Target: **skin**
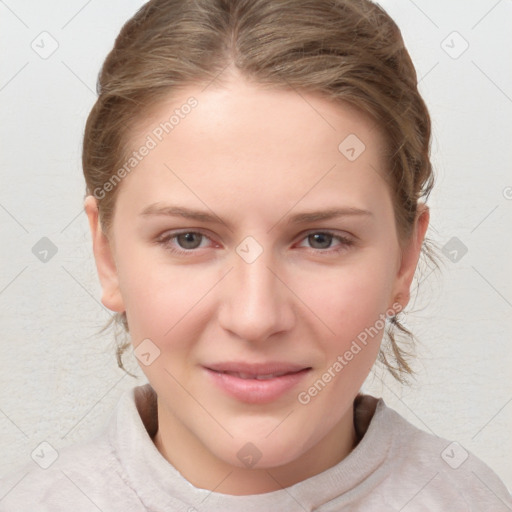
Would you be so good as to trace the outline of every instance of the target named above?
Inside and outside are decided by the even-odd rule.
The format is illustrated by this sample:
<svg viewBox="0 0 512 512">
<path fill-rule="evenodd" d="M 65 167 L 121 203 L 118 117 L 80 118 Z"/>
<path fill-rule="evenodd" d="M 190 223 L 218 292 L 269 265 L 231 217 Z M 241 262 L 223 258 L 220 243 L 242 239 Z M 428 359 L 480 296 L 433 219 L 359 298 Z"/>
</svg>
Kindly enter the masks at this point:
<svg viewBox="0 0 512 512">
<path fill-rule="evenodd" d="M 222 86 L 190 87 L 150 111 L 130 140 L 135 150 L 153 129 L 192 94 L 200 104 L 120 183 L 111 232 L 108 237 L 99 229 L 96 199 L 90 195 L 85 201 L 104 305 L 115 312 L 126 312 L 134 347 L 149 337 L 161 353 L 149 366 L 140 365 L 158 396 L 159 430 L 153 441 L 160 452 L 195 486 L 233 495 L 265 493 L 286 487 L 324 471 L 344 459 L 356 444 L 353 416 L 353 401 L 378 356 L 382 330 L 306 405 L 299 403 L 297 393 L 308 389 L 349 348 L 353 340 L 398 301 L 405 308 L 429 218 L 428 208 L 421 204 L 411 239 L 399 244 L 390 191 L 383 178 L 383 138 L 373 121 L 357 110 L 313 94 L 264 89 L 235 75 Z M 224 361 L 284 361 L 312 368 L 296 388 L 268 404 L 247 404 L 227 395 L 206 377 L 202 364 Z M 215 214 L 226 222 L 217 224 L 162 215 L 139 214 L 153 203 L 184 206 Z M 371 215 L 351 215 L 294 225 L 285 223 L 291 215 L 330 207 L 357 208 L 369 211 Z M 356 134 L 367 149 L 352 163 L 337 148 L 349 134 Z M 248 235 L 254 238 L 264 251 L 249 264 L 235 250 Z M 236 455 L 250 441 L 262 456 L 254 467 L 247 467 Z M 171 237 L 165 245 L 158 237 L 180 229 L 205 234 L 188 241 Z M 309 234 L 332 231 L 333 239 L 311 238 Z M 183 255 L 172 253 L 170 247 L 189 251 Z M 336 236 L 346 237 L 352 245 L 343 244 Z"/>
</svg>

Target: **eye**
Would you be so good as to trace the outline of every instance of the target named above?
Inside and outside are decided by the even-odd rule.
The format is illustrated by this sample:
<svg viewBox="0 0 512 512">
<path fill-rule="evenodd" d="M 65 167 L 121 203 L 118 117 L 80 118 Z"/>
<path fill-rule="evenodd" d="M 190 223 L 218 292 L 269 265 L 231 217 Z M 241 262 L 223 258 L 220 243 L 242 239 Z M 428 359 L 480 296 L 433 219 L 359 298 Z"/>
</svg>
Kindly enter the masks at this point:
<svg viewBox="0 0 512 512">
<path fill-rule="evenodd" d="M 308 242 L 315 251 L 332 253 L 333 252 L 337 253 L 347 249 L 355 243 L 352 240 L 345 236 L 339 235 L 329 231 L 317 231 L 308 233 L 303 240 Z M 338 243 L 333 250 L 327 251 L 327 249 L 331 249 L 333 244 L 336 240 Z"/>
<path fill-rule="evenodd" d="M 208 241 L 213 242 L 207 235 L 201 232 L 193 231 L 183 231 L 179 232 L 167 232 L 158 237 L 156 241 L 159 245 L 163 246 L 165 250 L 178 255 L 191 255 L 199 249 L 208 247 Z M 306 242 L 310 245 L 310 249 L 315 253 L 334 254 L 347 250 L 355 243 L 350 238 L 327 231 L 315 231 L 306 234 L 299 246 L 308 248 L 303 244 Z"/>
<path fill-rule="evenodd" d="M 159 237 L 156 241 L 172 253 L 181 254 L 187 254 L 192 253 L 196 249 L 205 247 L 202 242 L 209 239 L 206 235 L 200 232 L 188 231 L 181 232 L 171 232 L 165 233 Z"/>
</svg>

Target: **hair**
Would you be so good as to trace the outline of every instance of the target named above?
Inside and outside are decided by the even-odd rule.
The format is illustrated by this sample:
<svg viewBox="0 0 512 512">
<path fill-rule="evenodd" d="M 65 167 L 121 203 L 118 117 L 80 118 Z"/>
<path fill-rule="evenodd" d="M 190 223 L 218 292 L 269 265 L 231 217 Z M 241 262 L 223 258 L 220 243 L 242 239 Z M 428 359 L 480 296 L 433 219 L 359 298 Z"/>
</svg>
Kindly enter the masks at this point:
<svg viewBox="0 0 512 512">
<path fill-rule="evenodd" d="M 349 104 L 370 116 L 377 124 L 386 140 L 387 177 L 393 201 L 397 233 L 401 244 L 410 239 L 416 222 L 419 202 L 428 198 L 434 183 L 430 154 L 431 122 L 427 108 L 418 90 L 417 74 L 398 27 L 383 9 L 369 0 L 151 0 L 140 8 L 122 28 L 100 71 L 97 84 L 98 98 L 88 117 L 84 133 L 82 161 L 87 195 L 94 195 L 98 200 L 100 223 L 104 233 L 110 235 L 118 186 L 109 187 L 108 194 L 105 185 L 130 157 L 130 137 L 151 109 L 180 89 L 216 81 L 228 67 L 252 82 L 277 89 L 317 94 L 340 104 Z M 386 330 L 388 347 L 381 347 L 378 359 L 398 381 L 405 382 L 414 372 L 407 362 L 411 354 L 398 344 L 395 334 L 400 333 L 413 345 L 414 335 L 394 315 Z M 114 322 L 129 332 L 126 313 L 117 313 L 104 329 Z M 431 242 L 426 237 L 421 251 L 437 266 Z M 117 348 L 118 365 L 123 369 L 122 354 L 131 344 L 125 339 Z"/>
</svg>

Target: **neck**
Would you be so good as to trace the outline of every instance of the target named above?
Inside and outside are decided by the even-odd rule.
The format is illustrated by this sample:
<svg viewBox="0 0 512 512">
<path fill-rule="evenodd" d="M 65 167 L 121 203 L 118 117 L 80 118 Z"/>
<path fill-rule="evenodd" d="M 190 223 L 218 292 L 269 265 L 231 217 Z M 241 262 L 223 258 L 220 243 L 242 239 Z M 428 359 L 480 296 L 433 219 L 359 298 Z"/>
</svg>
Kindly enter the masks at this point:
<svg viewBox="0 0 512 512">
<path fill-rule="evenodd" d="M 218 458 L 187 428 L 176 418 L 158 401 L 158 430 L 153 440 L 160 453 L 180 472 L 182 476 L 196 487 L 230 495 L 246 495 L 272 492 L 288 487 L 322 472 L 337 464 L 349 454 L 358 442 L 353 419 L 353 407 L 350 407 L 340 421 L 316 444 L 296 459 L 284 465 L 258 469 L 250 469 L 236 466 Z"/>
</svg>

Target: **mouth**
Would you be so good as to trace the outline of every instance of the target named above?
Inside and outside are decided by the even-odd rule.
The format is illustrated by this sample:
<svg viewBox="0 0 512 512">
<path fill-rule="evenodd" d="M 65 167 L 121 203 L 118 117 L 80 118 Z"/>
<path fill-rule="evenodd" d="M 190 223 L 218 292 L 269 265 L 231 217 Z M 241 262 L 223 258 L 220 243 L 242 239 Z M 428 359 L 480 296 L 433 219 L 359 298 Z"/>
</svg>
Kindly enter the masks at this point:
<svg viewBox="0 0 512 512">
<path fill-rule="evenodd" d="M 229 375 L 242 379 L 246 379 L 267 380 L 272 379 L 277 377 L 281 377 L 285 375 L 288 375 L 292 373 L 298 373 L 296 372 L 284 372 L 265 374 L 254 374 L 238 372 L 217 372 Z"/>
<path fill-rule="evenodd" d="M 302 381 L 312 368 L 307 366 L 279 362 L 259 364 L 253 364 L 241 362 L 226 362 L 203 367 L 209 377 L 216 385 L 224 393 L 237 400 L 247 403 L 258 404 L 269 403 L 288 393 Z"/>
</svg>

